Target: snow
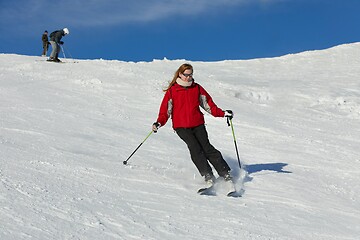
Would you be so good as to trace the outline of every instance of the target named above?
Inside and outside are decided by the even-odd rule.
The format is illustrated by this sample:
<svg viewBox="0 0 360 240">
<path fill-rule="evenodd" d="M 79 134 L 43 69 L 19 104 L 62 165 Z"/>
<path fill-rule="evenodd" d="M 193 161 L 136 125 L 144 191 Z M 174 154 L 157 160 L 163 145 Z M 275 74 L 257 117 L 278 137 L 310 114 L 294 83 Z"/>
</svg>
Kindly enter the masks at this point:
<svg viewBox="0 0 360 240">
<path fill-rule="evenodd" d="M 194 77 L 211 95 L 220 108 L 234 110 L 233 123 L 241 161 L 247 172 L 239 170 L 231 128 L 226 125 L 225 119 L 205 115 L 210 140 L 223 154 L 237 178 L 237 188 L 245 192 L 241 198 L 229 198 L 221 193 L 217 196 L 200 196 L 196 192 L 204 183 L 191 161 L 186 146 L 173 131 L 170 122 L 148 138 L 126 165 L 122 164 L 151 131 L 151 125 L 156 119 L 164 88 L 176 70 L 185 60 L 155 60 L 151 62 L 129 62 L 101 60 L 80 60 L 66 59 L 66 64 L 48 63 L 42 57 L 0 54 L 0 239 L 189 239 L 313 239 L 358 239 L 360 232 L 360 67 L 360 42 L 318 51 L 313 51 L 267 59 L 212 62 L 190 62 L 195 68 Z"/>
</svg>

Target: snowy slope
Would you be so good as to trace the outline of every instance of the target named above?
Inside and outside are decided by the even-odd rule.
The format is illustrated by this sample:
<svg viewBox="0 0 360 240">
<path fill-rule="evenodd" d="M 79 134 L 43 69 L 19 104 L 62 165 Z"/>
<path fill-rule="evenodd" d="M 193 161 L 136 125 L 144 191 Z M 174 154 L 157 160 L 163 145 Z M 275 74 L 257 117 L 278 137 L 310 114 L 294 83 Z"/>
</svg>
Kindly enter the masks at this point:
<svg viewBox="0 0 360 240">
<path fill-rule="evenodd" d="M 236 112 L 233 122 L 241 159 L 248 173 L 239 171 L 231 130 L 223 119 L 206 115 L 207 127 L 211 142 L 220 150 L 238 178 L 238 187 L 245 191 L 242 198 L 228 198 L 221 194 L 215 197 L 200 196 L 195 192 L 204 183 L 191 162 L 186 146 L 172 130 L 170 122 L 156 134 L 152 134 L 125 167 L 122 163 L 149 133 L 163 95 L 162 89 L 171 78 L 174 72 L 185 60 L 157 60 L 139 63 L 101 60 L 67 60 L 66 64 L 47 63 L 40 57 L 0 54 L 0 239 L 214 239 L 358 239 L 360 232 L 360 56 L 360 42 L 320 51 L 307 52 L 275 58 L 240 61 L 205 62 L 191 62 L 195 69 L 194 78 L 211 94 L 218 106 Z"/>
</svg>

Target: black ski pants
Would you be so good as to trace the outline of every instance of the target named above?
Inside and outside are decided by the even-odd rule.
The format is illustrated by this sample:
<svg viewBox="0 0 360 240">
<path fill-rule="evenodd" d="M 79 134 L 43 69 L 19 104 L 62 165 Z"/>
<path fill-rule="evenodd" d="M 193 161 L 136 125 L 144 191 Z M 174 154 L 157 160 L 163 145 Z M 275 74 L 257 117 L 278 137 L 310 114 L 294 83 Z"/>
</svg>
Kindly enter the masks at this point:
<svg viewBox="0 0 360 240">
<path fill-rule="evenodd" d="M 208 173 L 212 173 L 212 169 L 208 162 L 210 162 L 221 177 L 230 171 L 230 168 L 226 162 L 223 158 L 221 152 L 216 149 L 210 144 L 205 126 L 201 125 L 193 128 L 180 128 L 174 129 L 178 135 L 187 145 L 190 152 L 191 158 L 193 162 L 202 176 Z"/>
</svg>

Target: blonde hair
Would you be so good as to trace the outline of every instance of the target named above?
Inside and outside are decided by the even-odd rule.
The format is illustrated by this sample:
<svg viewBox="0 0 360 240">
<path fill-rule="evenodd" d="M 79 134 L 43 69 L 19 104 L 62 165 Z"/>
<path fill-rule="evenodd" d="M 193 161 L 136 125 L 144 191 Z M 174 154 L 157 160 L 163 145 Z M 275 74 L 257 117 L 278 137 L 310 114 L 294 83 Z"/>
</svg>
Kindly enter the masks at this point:
<svg viewBox="0 0 360 240">
<path fill-rule="evenodd" d="M 170 82 L 167 88 L 163 90 L 165 92 L 171 88 L 175 83 L 177 79 L 179 76 L 179 74 L 185 72 L 185 70 L 189 70 L 190 69 L 193 73 L 193 69 L 192 65 L 188 64 L 189 63 L 185 63 L 181 65 L 174 74 L 172 81 Z"/>
</svg>

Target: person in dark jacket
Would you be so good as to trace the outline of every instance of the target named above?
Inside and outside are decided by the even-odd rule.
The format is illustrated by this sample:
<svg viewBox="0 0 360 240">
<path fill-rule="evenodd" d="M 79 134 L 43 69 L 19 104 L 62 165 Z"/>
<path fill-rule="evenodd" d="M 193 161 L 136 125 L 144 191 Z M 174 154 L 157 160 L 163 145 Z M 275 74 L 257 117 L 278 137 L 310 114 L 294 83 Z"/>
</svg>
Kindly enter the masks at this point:
<svg viewBox="0 0 360 240">
<path fill-rule="evenodd" d="M 50 42 L 49 44 L 48 36 L 48 32 L 46 29 L 42 36 L 43 49 L 42 56 L 46 56 L 47 54 L 48 49 Z"/>
<path fill-rule="evenodd" d="M 157 132 L 160 127 L 166 124 L 167 121 L 171 116 L 174 130 L 177 134 L 186 144 L 190 152 L 191 159 L 197 168 L 200 174 L 205 177 L 205 182 L 210 185 L 214 183 L 215 179 L 210 163 L 214 167 L 220 177 L 222 177 L 227 181 L 231 181 L 230 168 L 222 156 L 221 152 L 212 146 L 209 141 L 207 132 L 204 124 L 205 122 L 203 114 L 200 110 L 200 106 L 207 112 L 215 117 L 227 117 L 232 118 L 233 114 L 231 110 L 224 111 L 217 106 L 204 88 L 200 85 L 194 82 L 193 75 L 193 67 L 189 64 L 185 63 L 178 68 L 174 75 L 173 79 L 165 90 L 165 94 L 161 103 L 157 120 L 152 126 L 153 132 Z"/>
<path fill-rule="evenodd" d="M 63 28 L 65 29 L 57 30 L 55 31 L 50 34 L 50 43 L 52 47 L 52 51 L 48 60 L 48 61 L 61 62 L 59 58 L 58 59 L 58 55 L 60 51 L 60 45 L 65 44 L 63 43 L 65 42 L 61 41 L 62 37 L 68 34 L 69 34 L 69 32 L 68 28 Z"/>
</svg>

